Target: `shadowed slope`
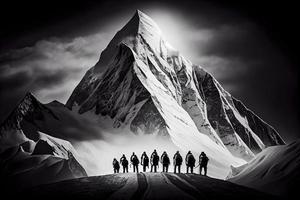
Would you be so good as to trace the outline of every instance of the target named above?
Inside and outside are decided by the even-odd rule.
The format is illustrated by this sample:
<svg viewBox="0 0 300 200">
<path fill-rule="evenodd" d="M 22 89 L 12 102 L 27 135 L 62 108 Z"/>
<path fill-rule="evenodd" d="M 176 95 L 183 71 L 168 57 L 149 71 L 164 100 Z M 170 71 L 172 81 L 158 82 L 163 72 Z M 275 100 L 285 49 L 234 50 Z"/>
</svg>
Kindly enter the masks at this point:
<svg viewBox="0 0 300 200">
<path fill-rule="evenodd" d="M 91 177 L 76 179 L 40 186 L 27 191 L 29 193 L 34 197 L 39 198 L 43 198 L 48 197 L 52 199 L 63 197 L 85 199 L 204 199 L 246 199 L 271 199 L 275 198 L 264 193 L 228 182 L 198 175 L 192 174 L 155 173 L 140 173 L 138 174 L 132 173 L 126 174 L 117 174 L 95 177 Z"/>
</svg>

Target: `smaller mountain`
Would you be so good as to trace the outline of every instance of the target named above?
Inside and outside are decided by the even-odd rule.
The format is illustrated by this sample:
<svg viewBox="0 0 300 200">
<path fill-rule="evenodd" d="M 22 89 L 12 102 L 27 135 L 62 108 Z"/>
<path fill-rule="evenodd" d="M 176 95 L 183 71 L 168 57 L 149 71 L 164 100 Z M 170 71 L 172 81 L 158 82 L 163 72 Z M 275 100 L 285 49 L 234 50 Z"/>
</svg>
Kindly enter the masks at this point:
<svg viewBox="0 0 300 200">
<path fill-rule="evenodd" d="M 28 187 L 44 183 L 48 183 L 67 179 L 87 176 L 85 169 L 79 164 L 77 153 L 70 142 L 54 137 L 42 132 L 42 129 L 55 134 L 55 131 L 48 131 L 47 128 L 53 126 L 49 121 L 58 123 L 60 120 L 59 116 L 51 109 L 45 105 L 40 103 L 31 93 L 27 93 L 5 121 L 0 125 L 0 185 L 9 186 L 11 188 L 20 189 L 24 187 Z M 40 125 L 47 121 L 48 127 Z M 59 106 L 57 102 L 55 106 Z"/>
<path fill-rule="evenodd" d="M 297 188 L 300 184 L 300 139 L 288 145 L 285 145 L 269 147 L 265 149 L 260 153 L 251 161 L 247 164 L 244 165 L 237 168 L 232 167 L 232 172 L 228 175 L 228 180 L 234 183 L 250 187 L 273 194 L 279 195 L 287 197 L 288 196 L 292 197 L 294 194 L 298 193 Z"/>
<path fill-rule="evenodd" d="M 70 151 L 68 157 L 69 158 L 62 158 L 54 155 L 54 152 L 49 150 L 53 147 L 46 145 L 47 141 L 40 140 L 35 146 L 33 153 L 26 152 L 21 145 L 9 148 L 0 154 L 0 184 L 2 189 L 4 188 L 11 191 L 18 191 L 22 189 L 42 184 L 60 181 L 63 180 L 88 176 L 83 168 L 74 157 Z"/>
<path fill-rule="evenodd" d="M 126 173 L 124 174 L 113 174 L 101 176 L 96 176 L 64 181 L 50 184 L 43 185 L 26 190 L 25 194 L 20 193 L 24 196 L 29 195 L 33 199 L 43 199 L 47 198 L 52 199 L 62 198 L 73 199 L 135 199 L 159 200 L 164 199 L 183 200 L 181 199 L 189 200 L 202 199 L 200 200 L 221 199 L 229 199 L 233 200 L 248 199 L 276 199 L 275 197 L 256 190 L 228 182 L 203 176 L 194 174 L 153 173 Z"/>
</svg>

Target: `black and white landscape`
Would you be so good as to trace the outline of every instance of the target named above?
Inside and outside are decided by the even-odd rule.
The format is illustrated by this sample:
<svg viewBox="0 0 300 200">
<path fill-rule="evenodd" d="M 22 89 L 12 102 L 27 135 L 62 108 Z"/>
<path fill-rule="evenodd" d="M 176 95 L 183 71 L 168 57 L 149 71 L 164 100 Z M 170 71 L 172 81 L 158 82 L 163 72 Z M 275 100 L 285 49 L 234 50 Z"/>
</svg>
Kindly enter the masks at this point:
<svg viewBox="0 0 300 200">
<path fill-rule="evenodd" d="M 205 66 L 200 66 L 188 60 L 168 42 L 168 36 L 164 35 L 152 18 L 138 9 L 125 25 L 113 37 L 101 54 L 98 62 L 87 71 L 65 104 L 55 100 L 49 103 L 41 103 L 38 96 L 28 92 L 2 123 L 0 129 L 0 165 L 1 187 L 8 191 L 17 191 L 21 194 L 36 197 L 59 197 L 63 195 L 74 198 L 109 199 L 215 199 L 223 198 L 238 199 L 247 197 L 253 199 L 274 199 L 296 193 L 295 185 L 300 184 L 300 145 L 298 140 L 290 144 L 286 143 L 275 129 L 222 87 L 216 78 L 205 70 Z M 194 174 L 180 174 L 166 173 L 112 174 L 111 162 L 114 157 L 119 158 L 124 153 L 128 156 L 133 152 L 140 154 L 145 150 L 149 154 L 156 148 L 160 154 L 165 150 L 172 156 L 178 149 L 184 156 L 190 149 L 197 159 L 202 150 L 210 157 L 208 177 Z"/>
</svg>

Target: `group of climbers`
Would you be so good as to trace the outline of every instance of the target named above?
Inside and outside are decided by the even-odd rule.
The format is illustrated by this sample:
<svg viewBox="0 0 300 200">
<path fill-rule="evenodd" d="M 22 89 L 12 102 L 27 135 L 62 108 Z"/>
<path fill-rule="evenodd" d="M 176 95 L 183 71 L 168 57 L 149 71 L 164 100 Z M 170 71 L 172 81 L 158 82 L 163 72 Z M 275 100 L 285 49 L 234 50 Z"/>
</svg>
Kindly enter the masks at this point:
<svg viewBox="0 0 300 200">
<path fill-rule="evenodd" d="M 146 172 L 149 167 L 149 164 L 151 164 L 151 168 L 150 172 L 157 172 L 157 170 L 159 166 L 159 162 L 161 162 L 162 166 L 162 171 L 164 172 L 168 172 L 170 163 L 170 159 L 166 151 L 164 151 L 160 158 L 156 150 L 154 150 L 149 159 L 148 155 L 144 151 L 141 157 L 141 164 L 137 156 L 133 151 L 133 153 L 130 158 L 130 162 L 133 167 L 133 172 L 139 172 L 139 165 L 140 163 L 143 167 L 143 172 Z M 129 162 L 124 154 L 123 154 L 120 160 L 120 162 L 115 158 L 113 159 L 113 163 L 114 173 L 119 173 L 120 165 L 121 164 L 123 168 L 123 173 L 128 173 L 128 168 Z M 194 167 L 195 169 L 196 160 L 191 151 L 189 151 L 186 156 L 185 160 L 186 168 L 186 173 L 193 173 L 193 172 Z M 204 152 L 201 152 L 201 153 L 199 157 L 199 165 L 197 166 L 201 167 L 199 171 L 202 176 L 202 170 L 205 171 L 203 175 L 207 176 L 207 167 L 209 159 Z M 174 173 L 181 173 L 181 166 L 183 162 L 183 159 L 178 150 L 173 157 Z"/>
</svg>

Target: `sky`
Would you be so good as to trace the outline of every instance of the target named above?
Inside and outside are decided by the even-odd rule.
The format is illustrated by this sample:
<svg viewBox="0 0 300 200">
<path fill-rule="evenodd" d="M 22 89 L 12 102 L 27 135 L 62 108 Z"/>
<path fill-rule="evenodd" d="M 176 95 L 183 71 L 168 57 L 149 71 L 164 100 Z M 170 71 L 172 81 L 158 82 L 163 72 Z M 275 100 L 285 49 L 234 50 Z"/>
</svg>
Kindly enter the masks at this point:
<svg viewBox="0 0 300 200">
<path fill-rule="evenodd" d="M 223 87 L 276 129 L 281 135 L 288 142 L 300 137 L 299 131 L 299 97 L 297 92 L 299 79 L 297 48 L 299 31 L 294 28 L 298 18 L 293 10 L 295 6 L 288 4 L 284 5 L 273 3 L 272 6 L 256 1 L 243 1 L 243 4 L 230 0 L 225 2 L 221 1 L 137 1 L 133 0 L 117 1 L 58 1 L 54 0 L 41 2 L 29 1 L 23 3 L 11 1 L 1 7 L 0 54 L 0 122 L 5 118 L 27 91 L 33 92 L 41 102 L 46 103 L 56 99 L 65 103 L 73 90 L 79 82 L 86 71 L 98 61 L 100 54 L 118 30 L 122 28 L 134 13 L 138 9 L 150 16 L 160 27 L 167 41 L 193 63 L 201 66 L 208 71 L 221 83 Z"/>
</svg>

